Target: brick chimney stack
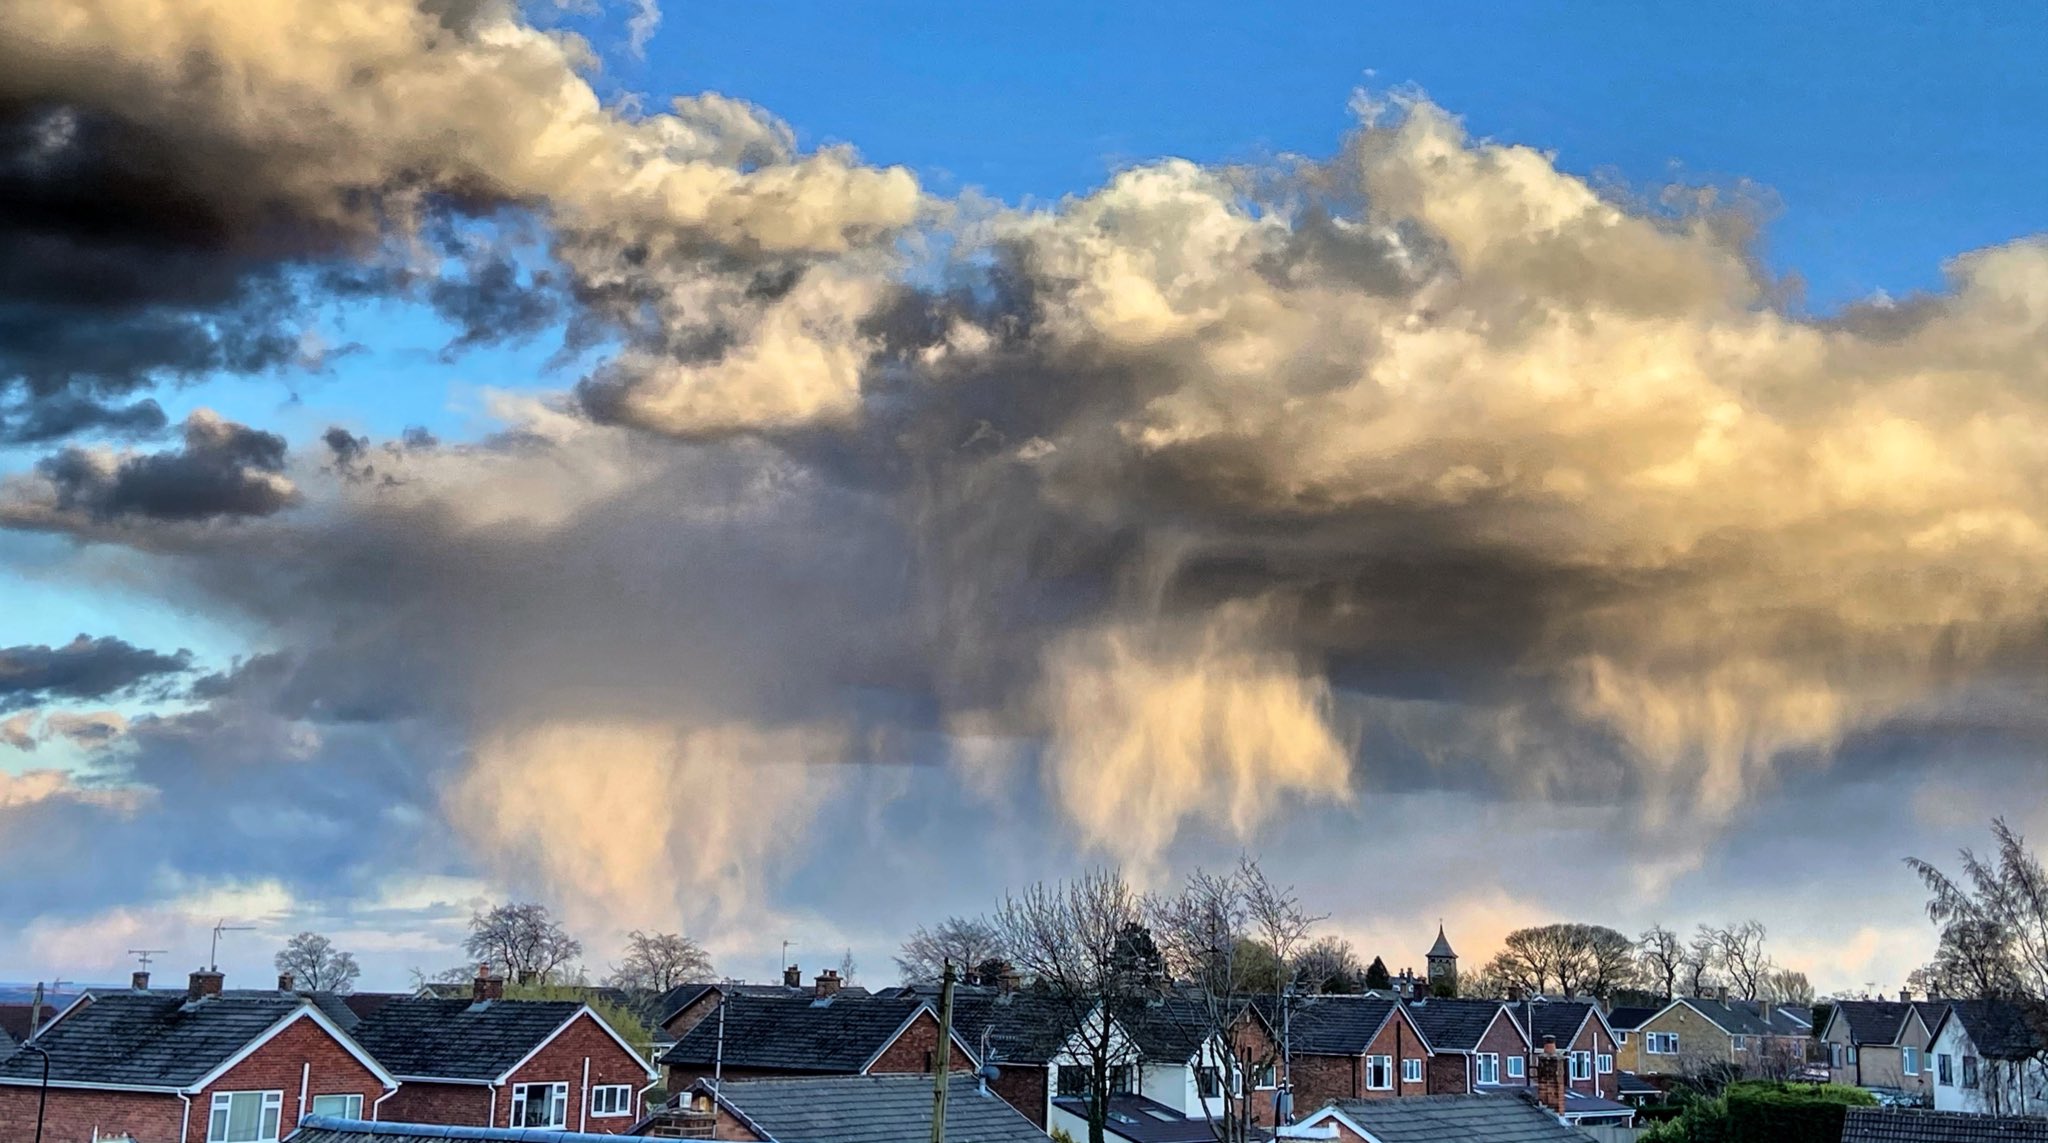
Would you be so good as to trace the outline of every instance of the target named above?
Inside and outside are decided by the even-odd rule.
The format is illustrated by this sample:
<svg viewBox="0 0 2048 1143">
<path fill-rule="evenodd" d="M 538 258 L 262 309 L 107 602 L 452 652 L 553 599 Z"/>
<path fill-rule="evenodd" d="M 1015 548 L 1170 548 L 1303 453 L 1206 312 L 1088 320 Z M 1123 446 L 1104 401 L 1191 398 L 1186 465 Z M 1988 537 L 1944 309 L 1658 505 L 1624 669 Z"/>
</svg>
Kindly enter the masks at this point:
<svg viewBox="0 0 2048 1143">
<path fill-rule="evenodd" d="M 785 987 L 798 988 L 802 987 L 802 973 L 799 965 L 792 964 L 785 967 L 783 974 L 783 983 Z"/>
<path fill-rule="evenodd" d="M 277 988 L 279 992 L 289 993 L 294 991 L 295 977 L 291 972 L 280 972 L 277 979 Z"/>
<path fill-rule="evenodd" d="M 145 970 L 138 970 L 131 973 L 131 986 L 133 990 L 140 992 L 149 990 L 150 974 Z"/>
<path fill-rule="evenodd" d="M 1913 999 L 1912 991 L 1905 989 L 1901 989 L 1899 996 L 1902 1003 L 1911 1003 Z"/>
<path fill-rule="evenodd" d="M 209 997 L 218 997 L 223 989 L 224 975 L 215 969 L 198 969 L 190 974 L 188 982 L 188 1000 L 194 1001 Z"/>
<path fill-rule="evenodd" d="M 480 963 L 472 988 L 472 1000 L 478 1003 L 503 999 L 504 990 L 504 977 L 492 975 L 489 963 Z"/>
<path fill-rule="evenodd" d="M 1543 1039 L 1542 1049 L 1536 1060 L 1535 1088 L 1538 1102 L 1561 1118 L 1565 1114 L 1567 1083 L 1564 1059 L 1557 1050 L 1555 1037 L 1546 1035 Z"/>
<path fill-rule="evenodd" d="M 815 978 L 815 995 L 819 998 L 829 998 L 837 994 L 840 990 L 843 982 L 838 973 L 835 969 L 826 969 Z"/>
</svg>

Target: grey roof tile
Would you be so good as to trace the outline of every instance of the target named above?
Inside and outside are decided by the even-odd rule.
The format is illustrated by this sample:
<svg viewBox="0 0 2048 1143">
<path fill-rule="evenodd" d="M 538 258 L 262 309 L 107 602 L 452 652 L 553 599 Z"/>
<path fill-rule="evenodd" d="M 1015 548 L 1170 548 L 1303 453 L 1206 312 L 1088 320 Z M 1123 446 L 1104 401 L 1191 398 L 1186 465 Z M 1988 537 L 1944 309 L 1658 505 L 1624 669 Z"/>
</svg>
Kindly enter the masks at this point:
<svg viewBox="0 0 2048 1143">
<path fill-rule="evenodd" d="M 1898 1108 L 1849 1108 L 1846 1114 L 1841 1143 L 2048 1143 L 2048 1119 L 1997 1117 L 1964 1113 Z"/>
<path fill-rule="evenodd" d="M 1527 1034 L 1533 1047 L 1540 1049 L 1545 1037 L 1553 1037 L 1558 1046 L 1564 1047 L 1574 1039 L 1594 1007 L 1590 1002 L 1565 1000 L 1536 1000 L 1507 1005 L 1511 1015 Z"/>
<path fill-rule="evenodd" d="M 36 1039 L 37 1045 L 48 1052 L 52 1081 L 179 1089 L 197 1081 L 305 1003 L 292 994 L 225 995 L 188 1003 L 184 991 L 114 992 L 96 993 Z M 0 1077 L 16 1080 L 41 1079 L 41 1055 L 19 1048 L 0 1063 Z"/>
<path fill-rule="evenodd" d="M 1872 1000 L 1842 1000 L 1834 1003 L 1835 1013 L 1848 1024 L 1852 1044 L 1892 1044 L 1898 1037 L 1911 1006 L 1905 1002 Z"/>
<path fill-rule="evenodd" d="M 1428 998 L 1411 1002 L 1408 1006 L 1410 1015 L 1432 1048 L 1438 1052 L 1474 1050 L 1500 1011 L 1500 1002 L 1491 1000 Z"/>
<path fill-rule="evenodd" d="M 1383 1143 L 1586 1143 L 1587 1134 L 1559 1123 L 1556 1116 L 1519 1094 L 1449 1095 L 1362 1101 L 1339 1101 L 1336 1108 Z"/>
<path fill-rule="evenodd" d="M 1760 1036 L 1773 1034 L 1775 1030 L 1759 1015 L 1759 1006 L 1739 1001 L 1727 1002 L 1690 996 L 1683 1001 L 1723 1031 L 1731 1035 Z"/>
<path fill-rule="evenodd" d="M 466 999 L 409 997 L 385 1003 L 351 1030 L 356 1040 L 392 1074 L 402 1077 L 490 1080 L 503 1074 L 583 1009 L 580 1001 L 540 1001 L 498 1000 L 478 1004 Z"/>
<path fill-rule="evenodd" d="M 1295 1053 L 1321 1055 L 1360 1055 L 1398 1005 L 1398 1001 L 1369 996 L 1326 995 L 1294 1001 L 1287 1018 L 1287 1027 L 1292 1049 Z M 1278 1029 L 1282 1022 L 1269 1011 L 1268 1024 Z M 1261 1003 L 1262 1010 L 1270 1009 L 1270 1002 Z"/>
<path fill-rule="evenodd" d="M 1978 999 L 1949 1002 L 1950 1017 L 1960 1022 L 1971 1042 L 1982 1056 L 2002 1060 L 2018 1060 L 2033 1057 L 2044 1045 L 2040 1031 L 2030 1027 L 2023 1010 L 2010 1002 Z"/>
<path fill-rule="evenodd" d="M 690 1029 L 660 1058 L 664 1064 L 709 1067 L 720 1057 L 719 1040 L 723 1037 L 722 1059 L 726 1066 L 830 1074 L 854 1073 L 887 1044 L 914 1013 L 927 1006 L 919 997 L 838 996 L 822 1002 L 809 996 L 755 996 L 727 994 L 722 1021 L 718 1013 L 709 1014 Z"/>
<path fill-rule="evenodd" d="M 927 1075 L 882 1075 L 728 1081 L 720 1088 L 719 1099 L 779 1143 L 911 1143 L 929 1139 L 932 1124 L 933 1080 Z M 1045 1143 L 1045 1134 L 998 1096 L 984 1092 L 971 1076 L 955 1076 L 950 1081 L 944 1139 L 949 1143 Z"/>
<path fill-rule="evenodd" d="M 1625 1031 L 1633 1031 L 1660 1012 L 1664 1010 L 1662 1006 L 1656 1007 L 1630 1006 L 1617 1006 L 1608 1012 L 1609 1025 L 1618 1032 Z"/>
<path fill-rule="evenodd" d="M 963 1041 L 979 1052 L 987 1045 L 987 1063 L 1043 1063 L 1050 1060 L 1079 1025 L 1073 1006 L 1055 998 L 1027 992 L 1013 992 L 1006 995 L 978 993 L 955 996 L 954 1025 Z"/>
</svg>

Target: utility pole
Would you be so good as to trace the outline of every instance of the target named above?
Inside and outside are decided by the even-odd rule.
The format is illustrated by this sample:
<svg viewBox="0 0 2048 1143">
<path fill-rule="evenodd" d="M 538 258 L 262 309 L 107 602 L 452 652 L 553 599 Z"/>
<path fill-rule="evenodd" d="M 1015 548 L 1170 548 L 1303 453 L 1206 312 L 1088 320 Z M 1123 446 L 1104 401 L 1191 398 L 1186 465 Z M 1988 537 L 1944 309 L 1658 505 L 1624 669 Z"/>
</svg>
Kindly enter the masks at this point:
<svg viewBox="0 0 2048 1143">
<path fill-rule="evenodd" d="M 939 1037 L 934 1055 L 934 1086 L 932 1124 L 930 1143 L 945 1143 L 945 1121 L 949 1089 L 955 968 L 948 957 L 943 966 L 939 1019 Z"/>
</svg>

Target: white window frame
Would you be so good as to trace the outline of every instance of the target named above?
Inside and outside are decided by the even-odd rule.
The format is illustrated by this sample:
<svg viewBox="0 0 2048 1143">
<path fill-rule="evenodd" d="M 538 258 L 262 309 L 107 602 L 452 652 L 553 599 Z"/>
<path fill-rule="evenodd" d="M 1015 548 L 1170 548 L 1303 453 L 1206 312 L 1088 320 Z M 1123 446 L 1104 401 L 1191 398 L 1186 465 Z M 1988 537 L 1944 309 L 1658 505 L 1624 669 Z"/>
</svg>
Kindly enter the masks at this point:
<svg viewBox="0 0 2048 1143">
<path fill-rule="evenodd" d="M 631 1116 L 633 1104 L 633 1088 L 626 1084 L 602 1084 L 591 1087 L 592 1108 L 590 1114 L 592 1118 L 605 1118 Z M 612 1110 L 605 1110 L 604 1093 L 613 1093 Z"/>
<path fill-rule="evenodd" d="M 1255 1090 L 1276 1090 L 1278 1086 L 1277 1079 L 1277 1065 L 1271 1062 L 1267 1062 L 1257 1066 L 1254 1072 Z"/>
<path fill-rule="evenodd" d="M 1526 1079 L 1526 1058 L 1519 1054 L 1510 1054 L 1506 1059 L 1508 1080 Z"/>
<path fill-rule="evenodd" d="M 1920 1073 L 1919 1049 L 1912 1046 L 1903 1046 L 1901 1053 L 1901 1066 L 1902 1074 L 1917 1077 Z"/>
<path fill-rule="evenodd" d="M 1731 1035 L 1731 1047 L 1734 1052 L 1745 1053 L 1749 1050 L 1748 1041 L 1748 1037 L 1744 1035 Z"/>
<path fill-rule="evenodd" d="M 566 1081 L 514 1084 L 511 1111 L 511 1126 L 565 1130 L 567 1126 L 567 1085 Z M 545 1121 L 536 1123 L 528 1122 L 525 1112 L 531 1105 L 537 1093 L 545 1093 L 550 1118 Z"/>
<path fill-rule="evenodd" d="M 1937 1053 L 1936 1064 L 1937 1081 L 1940 1086 L 1947 1087 L 1955 1087 L 1955 1068 L 1953 1055 L 1949 1053 Z"/>
<path fill-rule="evenodd" d="M 1674 1032 L 1651 1032 L 1646 1034 L 1645 1053 L 1653 1055 L 1679 1055 L 1679 1034 Z"/>
<path fill-rule="evenodd" d="M 1593 1075 L 1593 1061 L 1591 1052 L 1579 1050 L 1569 1052 L 1570 1080 L 1577 1081 L 1591 1079 Z"/>
<path fill-rule="evenodd" d="M 207 1135 L 207 1143 L 276 1143 L 281 1133 L 283 1090 L 252 1090 L 250 1091 L 214 1092 L 210 1101 Z M 236 1097 L 256 1098 L 259 1102 L 257 1121 L 257 1134 L 251 1141 L 229 1141 L 227 1132 L 232 1119 L 232 1107 Z"/>
<path fill-rule="evenodd" d="M 1388 1091 L 1394 1089 L 1393 1076 L 1393 1057 L 1386 1055 L 1367 1055 L 1366 1060 L 1366 1072 L 1365 1077 L 1367 1090 Z M 1381 1078 L 1382 1082 L 1375 1084 L 1374 1079 L 1376 1072 Z"/>
<path fill-rule="evenodd" d="M 1596 1055 L 1596 1067 L 1597 1073 L 1603 1075 L 1612 1074 L 1614 1070 L 1614 1058 L 1612 1054 L 1600 1053 Z"/>
<path fill-rule="evenodd" d="M 1476 1053 L 1476 1083 L 1487 1084 L 1498 1084 L 1500 1080 L 1500 1059 L 1498 1053 Z"/>
<path fill-rule="evenodd" d="M 1402 1063 L 1402 1083 L 1406 1084 L 1423 1082 L 1423 1061 L 1418 1058 L 1403 1058 Z"/>
<path fill-rule="evenodd" d="M 324 1100 L 343 1100 L 344 1111 L 337 1117 L 361 1121 L 364 1097 L 361 1093 L 330 1093 L 312 1095 L 308 1113 L 315 1115 L 332 1115 L 336 1113 L 319 1111 L 319 1105 Z"/>
</svg>

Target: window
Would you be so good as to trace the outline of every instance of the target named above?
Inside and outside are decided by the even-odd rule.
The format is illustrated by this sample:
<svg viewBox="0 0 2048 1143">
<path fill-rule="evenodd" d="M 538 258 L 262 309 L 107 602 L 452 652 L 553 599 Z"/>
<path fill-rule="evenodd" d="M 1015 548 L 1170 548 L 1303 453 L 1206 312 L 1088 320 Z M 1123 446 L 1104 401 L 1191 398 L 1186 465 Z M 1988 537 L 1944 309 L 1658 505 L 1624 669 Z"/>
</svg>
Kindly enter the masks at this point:
<svg viewBox="0 0 2048 1143">
<path fill-rule="evenodd" d="M 1906 1046 L 1901 1049 L 1902 1073 L 1909 1076 L 1917 1076 L 1920 1071 L 1919 1049 L 1911 1046 Z"/>
<path fill-rule="evenodd" d="M 1614 1071 L 1614 1057 L 1610 1054 L 1600 1053 L 1596 1060 L 1598 1073 L 1603 1075 L 1610 1074 Z"/>
<path fill-rule="evenodd" d="M 1057 1095 L 1064 1097 L 1088 1095 L 1089 1087 L 1089 1069 L 1083 1066 L 1073 1065 L 1059 1065 L 1057 1076 Z"/>
<path fill-rule="evenodd" d="M 1966 1055 L 1962 1057 L 1961 1075 L 1963 1088 L 1975 1090 L 1979 1085 L 1979 1061 L 1977 1057 Z"/>
<path fill-rule="evenodd" d="M 1748 1037 L 1741 1035 L 1733 1035 L 1731 1038 L 1731 1047 L 1734 1052 L 1747 1052 L 1749 1047 L 1748 1042 Z"/>
<path fill-rule="evenodd" d="M 1484 1053 L 1476 1055 L 1476 1082 L 1482 1084 L 1499 1084 L 1499 1055 L 1494 1053 Z"/>
<path fill-rule="evenodd" d="M 1584 1051 L 1571 1051 L 1570 1056 L 1570 1079 L 1576 1080 L 1592 1079 L 1593 1071 L 1592 1053 Z"/>
<path fill-rule="evenodd" d="M 1679 1055 L 1679 1034 L 1670 1032 L 1652 1032 L 1646 1034 L 1645 1050 L 1650 1054 L 1661 1055 Z"/>
<path fill-rule="evenodd" d="M 212 1095 L 207 1143 L 269 1143 L 278 1139 L 283 1095 L 281 1091 L 222 1092 Z"/>
<path fill-rule="evenodd" d="M 1402 1060 L 1402 1083 L 1418 1083 L 1423 1081 L 1423 1061 L 1418 1058 L 1411 1058 Z"/>
<path fill-rule="evenodd" d="M 514 1084 L 511 1123 L 515 1127 L 564 1128 L 567 1124 L 567 1106 L 568 1084 L 564 1083 Z"/>
<path fill-rule="evenodd" d="M 341 1095 L 322 1095 L 314 1096 L 311 1102 L 311 1115 L 328 1116 L 356 1120 L 362 1120 L 363 1096 L 359 1094 L 343 1094 Z"/>
<path fill-rule="evenodd" d="M 1945 1087 L 1954 1086 L 1954 1077 L 1953 1056 L 1948 1053 L 1938 1053 L 1937 1058 L 1937 1076 L 1939 1085 Z"/>
<path fill-rule="evenodd" d="M 1277 1066 L 1269 1062 L 1258 1067 L 1255 1072 L 1255 1087 L 1262 1089 L 1277 1089 Z"/>
<path fill-rule="evenodd" d="M 1626 1031 L 1617 1031 L 1616 1036 L 1617 1046 L 1624 1046 L 1628 1045 L 1630 1033 Z"/>
<path fill-rule="evenodd" d="M 1392 1057 L 1384 1055 L 1372 1055 L 1367 1057 L 1366 1077 L 1366 1087 L 1370 1090 L 1391 1090 L 1393 1086 L 1392 1077 Z"/>
<path fill-rule="evenodd" d="M 591 1088 L 591 1107 L 590 1114 L 594 1117 L 607 1117 L 631 1115 L 634 1091 L 627 1085 L 599 1085 Z"/>
<path fill-rule="evenodd" d="M 1214 1067 L 1201 1067 L 1196 1069 L 1196 1080 L 1199 1098 L 1206 1100 L 1220 1098 L 1221 1094 L 1221 1079 L 1219 1070 Z"/>
<path fill-rule="evenodd" d="M 1509 1055 L 1506 1060 L 1508 1077 L 1512 1080 L 1525 1078 L 1526 1059 L 1520 1055 Z"/>
</svg>

